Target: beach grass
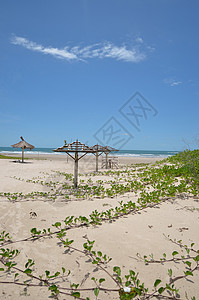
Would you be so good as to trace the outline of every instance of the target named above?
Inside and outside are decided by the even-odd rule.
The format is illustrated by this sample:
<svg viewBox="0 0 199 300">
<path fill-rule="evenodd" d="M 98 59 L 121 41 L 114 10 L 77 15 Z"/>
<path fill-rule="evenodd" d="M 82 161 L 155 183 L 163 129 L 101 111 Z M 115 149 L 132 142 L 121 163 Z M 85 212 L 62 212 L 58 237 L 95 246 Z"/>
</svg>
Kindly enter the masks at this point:
<svg viewBox="0 0 199 300">
<path fill-rule="evenodd" d="M 0 159 L 17 159 L 18 161 L 19 157 L 8 156 L 4 155 L 0 155 Z"/>
<path fill-rule="evenodd" d="M 7 159 L 20 160 L 21 158 L 21 156 L 16 157 L 18 156 L 14 157 L 16 156 L 14 156 L 0 155 L 0 159 Z M 35 159 L 33 158 L 25 157 L 24 161 L 25 160 L 26 160 Z"/>
</svg>

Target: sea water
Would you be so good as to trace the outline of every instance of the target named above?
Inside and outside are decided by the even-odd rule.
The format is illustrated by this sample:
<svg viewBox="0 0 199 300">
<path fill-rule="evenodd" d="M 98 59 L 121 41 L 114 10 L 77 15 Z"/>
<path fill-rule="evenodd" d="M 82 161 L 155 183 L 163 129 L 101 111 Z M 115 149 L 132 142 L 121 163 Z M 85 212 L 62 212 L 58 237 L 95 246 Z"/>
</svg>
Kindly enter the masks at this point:
<svg viewBox="0 0 199 300">
<path fill-rule="evenodd" d="M 174 155 L 180 152 L 181 151 L 173 151 L 145 150 L 120 150 L 116 152 L 112 152 L 111 155 L 123 156 L 132 157 L 166 157 Z M 31 150 L 26 150 L 26 153 L 29 154 L 42 154 L 58 154 L 63 155 L 66 153 L 55 152 L 57 153 L 53 152 L 53 149 L 55 148 L 35 148 Z M 20 148 L 4 147 L 0 147 L 0 154 L 12 154 L 21 153 L 21 149 Z"/>
</svg>

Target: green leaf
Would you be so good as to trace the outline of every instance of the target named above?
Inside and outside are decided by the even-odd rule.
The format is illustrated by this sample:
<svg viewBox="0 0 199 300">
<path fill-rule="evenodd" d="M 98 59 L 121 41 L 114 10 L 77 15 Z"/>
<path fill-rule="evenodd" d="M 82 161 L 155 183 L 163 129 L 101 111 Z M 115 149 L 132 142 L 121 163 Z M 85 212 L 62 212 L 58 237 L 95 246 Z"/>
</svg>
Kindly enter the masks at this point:
<svg viewBox="0 0 199 300">
<path fill-rule="evenodd" d="M 104 278 L 100 278 L 99 281 L 99 283 L 101 283 L 105 281 L 105 279 Z"/>
<path fill-rule="evenodd" d="M 185 272 L 184 272 L 186 276 L 190 276 L 188 275 L 193 276 L 193 273 L 191 271 L 187 271 Z"/>
<path fill-rule="evenodd" d="M 66 270 L 65 269 L 63 266 L 62 269 L 63 274 L 64 274 Z"/>
<path fill-rule="evenodd" d="M 65 242 L 67 246 L 73 243 L 74 241 L 75 240 L 70 240 L 66 239 L 66 242 Z"/>
<path fill-rule="evenodd" d="M 135 276 L 135 272 L 133 270 L 129 270 L 130 277 L 131 276 Z"/>
<path fill-rule="evenodd" d="M 102 252 L 100 251 L 97 252 L 97 253 L 100 258 L 102 256 Z"/>
<path fill-rule="evenodd" d="M 164 287 L 160 287 L 158 290 L 158 293 L 161 294 L 163 293 L 164 289 Z"/>
<path fill-rule="evenodd" d="M 83 246 L 87 251 L 88 246 L 86 242 L 83 244 Z"/>
<path fill-rule="evenodd" d="M 76 298 L 80 298 L 80 293 L 78 292 L 73 292 L 71 295 Z"/>
<path fill-rule="evenodd" d="M 95 288 L 94 291 L 95 296 L 97 297 L 99 293 L 99 288 Z"/>
<path fill-rule="evenodd" d="M 190 249 L 186 248 L 187 255 L 188 254 L 190 253 Z"/>
<path fill-rule="evenodd" d="M 57 223 L 53 224 L 53 226 L 58 227 L 62 226 L 61 225 L 61 223 L 59 222 L 55 222 Z"/>
<path fill-rule="evenodd" d="M 4 268 L 0 268 L 0 271 L 4 271 Z"/>
<path fill-rule="evenodd" d="M 159 285 L 161 281 L 160 279 L 156 279 L 155 284 L 154 282 L 154 287 L 158 287 L 156 286 Z"/>
<path fill-rule="evenodd" d="M 172 275 L 172 269 L 168 269 L 168 273 L 171 278 Z"/>
<path fill-rule="evenodd" d="M 130 284 L 131 286 L 131 281 L 127 280 L 129 281 L 126 281 L 125 285 L 127 288 Z"/>
<path fill-rule="evenodd" d="M 28 274 L 28 275 L 32 273 L 32 270 L 28 268 L 25 270 L 24 269 L 24 273 Z"/>
<path fill-rule="evenodd" d="M 53 297 L 54 295 L 58 295 L 59 294 L 59 290 L 57 286 L 56 285 L 52 285 L 49 287 L 49 291 L 50 289 L 53 293 L 52 292 Z"/>
<path fill-rule="evenodd" d="M 34 265 L 34 261 L 32 259 L 28 259 L 27 263 L 25 264 L 25 268 L 32 267 L 30 266 Z"/>
<path fill-rule="evenodd" d="M 166 283 L 166 289 L 170 291 L 172 291 L 172 289 L 170 285 Z"/>
<path fill-rule="evenodd" d="M 113 270 L 116 274 L 117 272 L 118 277 L 119 276 L 121 275 L 121 271 L 120 267 L 116 266 L 113 268 Z"/>
<path fill-rule="evenodd" d="M 176 251 L 173 251 L 172 256 L 174 256 L 178 254 L 180 254 Z"/>
<path fill-rule="evenodd" d="M 77 284 L 73 283 L 72 285 L 71 283 L 71 288 L 73 288 L 77 289 L 79 285 L 80 284 Z"/>
<path fill-rule="evenodd" d="M 185 264 L 187 264 L 190 268 L 191 266 L 191 262 L 190 261 L 186 261 Z"/>
<path fill-rule="evenodd" d="M 36 235 L 40 235 L 41 231 L 37 231 L 37 229 L 36 228 L 32 228 L 31 231 L 32 234 L 34 235 L 38 234 Z"/>
<path fill-rule="evenodd" d="M 197 255 L 194 259 L 195 261 L 199 261 L 199 255 Z"/>
<path fill-rule="evenodd" d="M 54 277 L 56 277 L 60 275 L 60 272 L 56 272 L 54 275 Z"/>
</svg>

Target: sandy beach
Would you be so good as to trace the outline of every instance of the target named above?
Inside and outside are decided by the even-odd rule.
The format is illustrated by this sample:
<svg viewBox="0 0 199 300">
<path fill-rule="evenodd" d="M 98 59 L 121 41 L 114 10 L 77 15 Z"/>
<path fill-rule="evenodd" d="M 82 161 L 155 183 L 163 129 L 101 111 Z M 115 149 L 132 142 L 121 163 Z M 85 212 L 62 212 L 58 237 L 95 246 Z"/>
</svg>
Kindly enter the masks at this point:
<svg viewBox="0 0 199 300">
<path fill-rule="evenodd" d="M 89 290 L 81 291 L 81 299 L 119 299 L 118 292 L 100 291 L 97 297 L 89 288 L 95 287 L 95 283 L 92 277 L 106 279 L 101 286 L 107 289 L 118 289 L 117 285 L 105 271 L 112 273 L 113 266 L 120 266 L 123 276 L 131 270 L 139 273 L 140 283 L 144 282 L 145 287 L 152 291 L 155 279 L 159 279 L 164 283 L 169 281 L 168 269 L 172 269 L 173 275 L 182 276 L 186 270 L 186 265 L 180 262 L 154 263 L 145 264 L 141 257 L 153 254 L 154 260 L 160 260 L 165 252 L 170 260 L 173 251 L 177 251 L 180 255 L 184 255 L 184 250 L 167 238 L 168 234 L 172 240 L 182 240 L 183 244 L 195 243 L 195 249 L 199 249 L 198 235 L 199 229 L 199 197 L 184 194 L 165 200 L 153 206 L 145 208 L 139 211 L 135 211 L 112 221 L 105 221 L 93 226 L 74 226 L 66 232 L 65 239 L 74 240 L 72 246 L 76 249 L 84 250 L 83 244 L 89 240 L 95 241 L 93 250 L 99 251 L 112 258 L 104 271 L 91 263 L 83 253 L 73 250 L 67 251 L 56 236 L 41 238 L 34 241 L 22 241 L 31 236 L 30 230 L 35 227 L 39 230 L 51 228 L 52 232 L 61 228 L 51 225 L 59 222 L 64 225 L 64 221 L 67 216 L 89 216 L 91 212 L 96 210 L 100 212 L 117 207 L 122 200 L 124 204 L 130 200 L 136 203 L 139 195 L 133 192 L 122 193 L 115 196 L 81 197 L 62 191 L 63 184 L 69 179 L 62 173 L 73 174 L 74 162 L 69 157 L 68 162 L 65 155 L 25 155 L 25 158 L 30 158 L 23 164 L 13 159 L 0 159 L 0 188 L 1 198 L 0 223 L 1 231 L 9 232 L 12 241 L 21 241 L 16 243 L 7 244 L 4 248 L 17 249 L 21 252 L 14 260 L 18 268 L 24 270 L 26 261 L 31 258 L 35 262 L 33 275 L 45 277 L 45 271 L 48 270 L 52 274 L 65 268 L 64 276 L 59 275 L 54 282 L 62 287 L 70 288 L 72 284 L 79 284 L 78 288 Z M 46 286 L 30 286 L 26 288 L 21 285 L 9 284 L 8 281 L 13 282 L 13 272 L 6 273 L 0 272 L 0 285 L 0 299 L 10 300 L 19 299 L 41 300 L 46 299 L 51 299 L 51 294 Z M 95 174 L 95 156 L 88 156 L 79 161 L 79 184 L 89 184 L 93 186 L 100 184 L 107 187 L 115 180 L 117 174 Z M 194 295 L 198 300 L 199 290 L 199 275 L 196 271 L 193 277 L 176 281 L 176 287 L 179 288 L 180 299 L 186 299 L 186 292 L 190 300 Z M 134 164 L 152 164 L 162 158 L 124 157 L 119 157 L 119 168 L 111 171 L 124 171 L 127 165 L 131 165 L 135 173 L 139 167 Z M 73 297 L 59 293 L 59 299 L 73 299 Z M 18 276 L 20 283 L 27 279 L 24 274 Z M 117 177 L 120 181 L 125 183 L 125 174 Z M 99 163 L 100 171 L 105 171 Z M 15 200 L 13 197 L 13 193 L 17 193 Z M 6 193 L 12 193 L 11 197 Z M 36 278 L 34 283 L 38 284 Z M 135 299 L 139 299 L 138 295 Z"/>
</svg>

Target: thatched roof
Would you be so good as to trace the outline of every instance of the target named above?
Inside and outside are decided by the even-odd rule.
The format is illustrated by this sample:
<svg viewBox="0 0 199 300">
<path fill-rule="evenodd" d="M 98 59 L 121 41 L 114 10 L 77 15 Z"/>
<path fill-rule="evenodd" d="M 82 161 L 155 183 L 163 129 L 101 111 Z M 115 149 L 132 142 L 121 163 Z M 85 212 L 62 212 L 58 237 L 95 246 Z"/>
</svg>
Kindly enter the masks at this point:
<svg viewBox="0 0 199 300">
<path fill-rule="evenodd" d="M 52 151 L 57 152 L 79 152 L 90 153 L 94 153 L 97 151 L 91 148 L 93 147 L 90 147 L 80 142 L 81 141 L 76 140 L 75 142 L 68 144 L 65 143 L 65 145 L 54 150 Z"/>
<path fill-rule="evenodd" d="M 21 141 L 18 143 L 11 145 L 13 148 L 17 148 L 28 149 L 32 149 L 36 148 L 32 145 L 28 143 L 24 140 L 22 136 L 20 137 L 22 141 Z"/>
</svg>

